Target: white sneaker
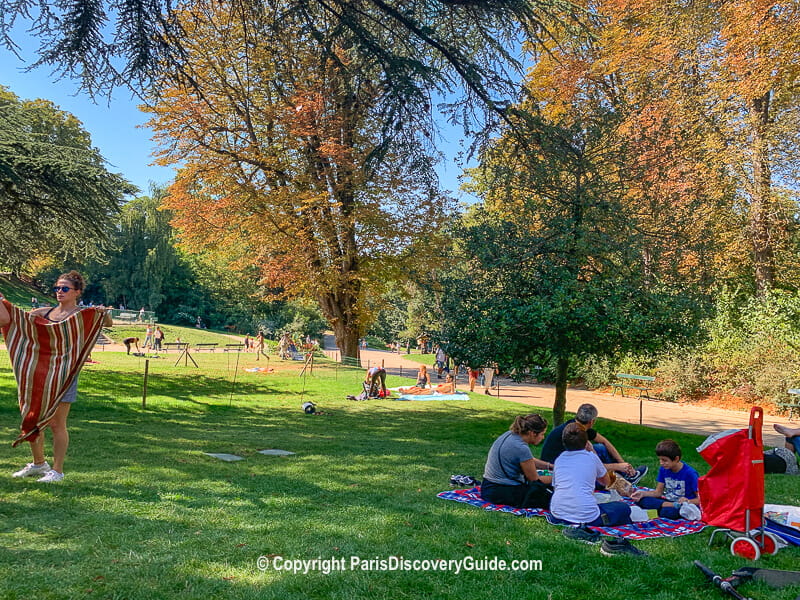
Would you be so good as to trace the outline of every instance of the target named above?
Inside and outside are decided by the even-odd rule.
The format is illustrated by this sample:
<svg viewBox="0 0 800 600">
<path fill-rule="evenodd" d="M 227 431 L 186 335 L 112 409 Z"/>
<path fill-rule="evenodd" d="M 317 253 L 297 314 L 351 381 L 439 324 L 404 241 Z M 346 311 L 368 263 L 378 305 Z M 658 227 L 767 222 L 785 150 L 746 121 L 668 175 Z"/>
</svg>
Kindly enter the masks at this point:
<svg viewBox="0 0 800 600">
<path fill-rule="evenodd" d="M 18 471 L 13 473 L 11 477 L 19 478 L 45 474 L 51 470 L 50 466 L 46 461 L 41 465 L 37 465 L 34 463 L 28 463 L 25 467 Z"/>
<path fill-rule="evenodd" d="M 49 470 L 45 475 L 37 480 L 39 482 L 45 482 L 49 483 L 56 482 L 60 481 L 64 479 L 64 474 L 54 470 Z"/>
</svg>

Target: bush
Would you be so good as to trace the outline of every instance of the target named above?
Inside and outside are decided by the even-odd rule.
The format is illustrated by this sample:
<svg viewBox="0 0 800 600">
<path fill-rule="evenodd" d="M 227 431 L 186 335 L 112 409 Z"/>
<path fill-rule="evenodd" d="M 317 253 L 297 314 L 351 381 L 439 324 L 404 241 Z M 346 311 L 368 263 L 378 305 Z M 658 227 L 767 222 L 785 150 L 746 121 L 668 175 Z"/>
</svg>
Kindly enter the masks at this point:
<svg viewBox="0 0 800 600">
<path fill-rule="evenodd" d="M 578 377 L 582 378 L 588 388 L 593 389 L 609 385 L 614 378 L 615 372 L 614 366 L 611 360 L 605 357 L 588 356 L 581 364 L 577 365 L 576 369 Z"/>
<path fill-rule="evenodd" d="M 703 356 L 698 354 L 689 354 L 681 355 L 673 354 L 665 357 L 658 362 L 657 369 L 657 383 L 663 386 L 662 398 L 672 401 L 676 401 L 682 398 L 694 398 L 709 393 L 709 377 L 710 371 Z"/>
</svg>

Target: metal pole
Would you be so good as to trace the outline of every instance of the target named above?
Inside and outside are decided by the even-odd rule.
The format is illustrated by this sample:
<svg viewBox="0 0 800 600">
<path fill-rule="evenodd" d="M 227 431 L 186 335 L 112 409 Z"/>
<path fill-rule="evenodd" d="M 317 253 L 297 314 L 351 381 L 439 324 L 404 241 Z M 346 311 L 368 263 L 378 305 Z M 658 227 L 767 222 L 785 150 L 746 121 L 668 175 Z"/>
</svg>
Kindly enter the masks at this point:
<svg viewBox="0 0 800 600">
<path fill-rule="evenodd" d="M 146 408 L 147 386 L 148 381 L 149 363 L 149 359 L 146 359 L 145 362 L 144 381 L 143 385 L 142 408 Z"/>
<path fill-rule="evenodd" d="M 235 368 L 231 391 L 229 399 L 229 408 L 232 404 L 232 399 L 235 387 L 236 379 L 238 372 L 238 365 L 240 352 L 237 348 L 237 355 Z"/>
</svg>

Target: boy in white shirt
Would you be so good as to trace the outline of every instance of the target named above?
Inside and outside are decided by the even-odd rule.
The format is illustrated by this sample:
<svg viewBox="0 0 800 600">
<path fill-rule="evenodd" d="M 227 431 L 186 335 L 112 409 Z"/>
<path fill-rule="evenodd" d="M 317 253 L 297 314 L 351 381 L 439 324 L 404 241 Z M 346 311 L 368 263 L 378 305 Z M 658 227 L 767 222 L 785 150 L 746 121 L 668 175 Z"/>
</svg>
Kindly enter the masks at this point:
<svg viewBox="0 0 800 600">
<path fill-rule="evenodd" d="M 564 428 L 562 440 L 566 450 L 558 456 L 554 464 L 553 482 L 554 492 L 551 502 L 550 510 L 553 516 L 563 521 L 581 526 L 613 526 L 631 524 L 630 507 L 622 502 L 609 502 L 598 505 L 594 497 L 595 481 L 605 486 L 611 485 L 611 481 L 609 473 L 596 454 L 586 450 L 587 436 L 585 429 L 579 423 L 570 423 Z"/>
</svg>

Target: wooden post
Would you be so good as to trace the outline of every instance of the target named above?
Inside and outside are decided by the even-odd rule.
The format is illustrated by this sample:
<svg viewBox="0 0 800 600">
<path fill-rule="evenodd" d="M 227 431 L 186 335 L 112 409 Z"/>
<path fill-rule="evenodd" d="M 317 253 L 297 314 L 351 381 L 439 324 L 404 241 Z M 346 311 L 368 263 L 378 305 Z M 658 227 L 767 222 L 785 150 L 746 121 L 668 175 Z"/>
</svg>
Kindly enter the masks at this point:
<svg viewBox="0 0 800 600">
<path fill-rule="evenodd" d="M 145 362 L 144 381 L 143 385 L 142 408 L 146 408 L 147 386 L 148 381 L 149 363 L 149 359 L 146 359 Z"/>
</svg>

